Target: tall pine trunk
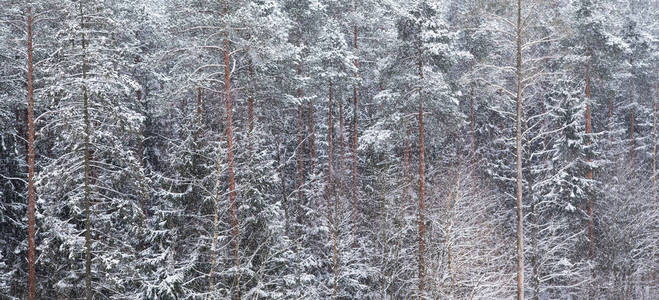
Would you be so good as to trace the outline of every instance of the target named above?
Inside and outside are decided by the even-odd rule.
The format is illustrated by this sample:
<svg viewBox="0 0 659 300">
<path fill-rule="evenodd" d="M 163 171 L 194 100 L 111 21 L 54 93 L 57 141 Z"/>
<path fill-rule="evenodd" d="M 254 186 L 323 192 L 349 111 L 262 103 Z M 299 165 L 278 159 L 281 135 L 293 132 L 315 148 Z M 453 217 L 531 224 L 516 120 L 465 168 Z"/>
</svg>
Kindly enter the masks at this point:
<svg viewBox="0 0 659 300">
<path fill-rule="evenodd" d="M 240 246 L 238 222 L 235 184 L 234 163 L 233 140 L 232 110 L 231 91 L 230 55 L 228 32 L 228 25 L 225 23 L 224 38 L 224 78 L 225 92 L 226 134 L 227 142 L 229 186 L 229 194 L 231 217 L 231 229 L 233 252 L 234 265 L 239 268 L 239 248 Z M 235 297 L 240 300 L 240 289 L 238 280 L 239 276 L 236 276 L 235 289 Z M 228 0 L 225 0 L 224 13 L 226 16 L 228 13 Z"/>
<path fill-rule="evenodd" d="M 630 94 L 630 104 L 631 104 L 629 116 L 630 128 L 629 127 L 630 133 L 630 145 L 629 156 L 632 175 L 635 171 L 635 158 L 634 160 L 635 152 L 635 112 L 634 103 L 635 105 L 633 89 L 633 83 L 632 85 L 632 91 Z"/>
<path fill-rule="evenodd" d="M 316 165 L 316 156 L 315 133 L 315 129 L 314 112 L 313 103 L 310 99 L 308 102 L 309 125 L 308 123 L 310 134 L 309 140 L 309 144 L 311 159 L 311 172 L 314 173 Z"/>
<path fill-rule="evenodd" d="M 470 158 L 471 156 L 472 174 L 472 178 L 475 174 L 476 147 L 475 122 L 475 101 L 474 88 L 472 84 L 471 88 L 470 107 L 470 122 L 471 144 L 471 153 Z"/>
<path fill-rule="evenodd" d="M 328 164 L 327 187 L 327 199 L 328 219 L 329 227 L 332 233 L 333 245 L 333 269 L 334 273 L 333 288 L 333 298 L 336 299 L 338 284 L 338 260 L 337 237 L 337 231 L 334 213 L 335 209 L 332 208 L 332 198 L 334 194 L 333 189 L 333 180 L 332 176 L 333 164 L 333 83 L 330 79 L 329 84 L 329 101 L 328 106 L 329 110 L 328 115 Z M 334 207 L 336 207 L 336 198 L 335 200 Z"/>
<path fill-rule="evenodd" d="M 419 126 L 419 200 L 418 223 L 418 279 L 419 299 L 423 298 L 425 275 L 425 263 L 424 259 L 425 245 L 425 189 L 424 185 L 425 181 L 424 172 L 425 174 L 424 145 L 424 136 L 423 105 L 422 88 L 424 75 L 423 72 L 423 66 L 421 42 L 419 40 L 418 51 L 418 58 L 419 86 L 418 90 L 419 98 L 419 114 L 418 118 Z"/>
<path fill-rule="evenodd" d="M 302 103 L 303 91 L 300 83 L 297 89 L 298 106 L 297 109 L 297 137 L 298 145 L 296 149 L 298 181 L 297 192 L 297 200 L 295 207 L 296 226 L 295 230 L 296 234 L 295 244 L 296 274 L 296 297 L 299 295 L 299 291 L 301 279 L 300 268 L 300 240 L 301 232 L 299 232 L 300 226 L 302 222 L 302 204 L 304 200 L 304 196 L 302 188 L 304 184 L 304 169 L 302 153 L 304 139 L 303 132 L 303 107 Z M 300 58 L 297 65 L 297 76 L 302 77 L 302 59 Z M 301 39 L 302 34 L 301 29 L 299 38 Z M 298 45 L 300 44 L 298 40 Z"/>
<path fill-rule="evenodd" d="M 358 157 L 357 158 L 358 133 L 359 88 L 359 83 L 355 82 L 353 91 L 354 95 L 353 125 L 352 146 L 353 161 L 352 164 L 352 207 L 353 239 L 353 246 L 357 246 L 357 218 L 358 210 L 357 187 L 357 169 Z M 357 25 L 354 25 L 353 30 L 353 41 L 355 58 L 353 63 L 355 68 L 355 72 L 354 76 L 356 80 L 359 78 L 358 41 L 358 29 Z M 357 0 L 354 0 L 354 10 L 356 13 L 357 7 Z"/>
<path fill-rule="evenodd" d="M 345 145 L 344 130 L 345 126 L 344 121 L 343 100 L 339 99 L 339 148 L 340 161 L 339 164 L 339 174 L 338 178 L 339 182 L 339 195 L 343 196 L 345 192 L 345 181 L 343 180 L 345 167 Z"/>
<path fill-rule="evenodd" d="M 659 97 L 659 82 L 655 82 L 655 98 L 653 102 L 653 140 L 654 138 L 653 147 L 653 181 L 654 199 L 658 199 L 657 196 L 657 101 Z"/>
<path fill-rule="evenodd" d="M 522 109 L 523 105 L 522 90 L 522 29 L 521 6 L 521 0 L 517 0 L 516 53 L 516 73 L 517 77 L 516 114 L 516 169 L 517 175 L 516 182 L 517 230 L 517 300 L 523 300 L 524 294 L 524 269 L 523 230 L 522 195 L 523 191 L 522 167 Z"/>
<path fill-rule="evenodd" d="M 28 7 L 27 26 L 27 87 L 28 103 L 27 107 L 28 147 L 28 155 L 27 159 L 28 171 L 28 299 L 32 300 L 36 300 L 35 255 L 35 188 L 34 184 L 35 162 L 35 135 L 34 112 L 34 96 L 33 73 L 34 75 L 33 56 L 32 29 L 33 21 L 32 10 Z"/>
<path fill-rule="evenodd" d="M 253 154 L 253 141 L 254 119 L 254 75 L 255 73 L 253 63 L 251 57 L 248 61 L 249 82 L 248 85 L 248 140 L 249 156 L 251 157 Z"/>
<path fill-rule="evenodd" d="M 84 172 L 85 214 L 86 214 L 85 229 L 85 246 L 86 250 L 85 268 L 86 300 L 92 300 L 91 277 L 91 205 L 91 197 L 90 176 L 91 171 L 90 162 L 91 158 L 90 145 L 90 125 L 88 103 L 88 95 L 86 83 L 87 73 L 86 48 L 86 37 L 84 31 L 85 27 L 83 11 L 83 2 L 81 1 L 79 6 L 80 12 L 82 36 L 81 44 L 82 50 L 82 77 L 83 83 L 82 87 L 83 95 L 83 100 L 84 136 Z"/>
</svg>

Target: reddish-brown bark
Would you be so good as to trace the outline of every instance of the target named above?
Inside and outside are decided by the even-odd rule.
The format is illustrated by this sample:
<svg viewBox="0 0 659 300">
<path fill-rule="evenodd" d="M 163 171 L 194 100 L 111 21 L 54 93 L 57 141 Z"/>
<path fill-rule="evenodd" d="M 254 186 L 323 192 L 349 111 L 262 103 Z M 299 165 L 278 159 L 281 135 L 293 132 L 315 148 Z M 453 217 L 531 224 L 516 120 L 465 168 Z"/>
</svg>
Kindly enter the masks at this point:
<svg viewBox="0 0 659 300">
<path fill-rule="evenodd" d="M 231 230 L 232 238 L 233 254 L 236 265 L 238 265 L 239 239 L 239 232 L 237 214 L 237 209 L 235 183 L 234 164 L 233 139 L 232 109 L 231 92 L 230 56 L 229 40 L 227 30 L 224 31 L 224 74 L 225 96 L 226 131 L 228 160 L 229 194 L 231 217 Z M 228 12 L 227 0 L 225 1 L 225 6 L 224 10 L 225 16 Z"/>
<path fill-rule="evenodd" d="M 339 172 L 340 176 L 338 177 L 339 181 L 339 189 L 340 187 L 339 195 L 344 195 L 345 189 L 345 182 L 343 178 L 345 166 L 345 146 L 344 129 L 345 123 L 344 125 L 344 120 L 343 101 L 339 100 L 339 148 L 340 161 L 339 164 Z"/>
<path fill-rule="evenodd" d="M 312 174 L 315 170 L 316 164 L 316 155 L 315 134 L 315 130 L 314 113 L 313 102 L 309 100 L 308 104 L 309 124 L 308 123 L 310 133 L 309 140 L 309 144 L 311 159 L 311 170 Z"/>
<path fill-rule="evenodd" d="M 418 223 L 419 232 L 418 233 L 418 280 L 419 298 L 423 297 L 425 285 L 425 262 L 424 258 L 425 246 L 425 190 L 424 186 L 425 182 L 424 135 L 423 106 L 422 83 L 424 77 L 423 72 L 422 48 L 419 41 L 418 53 L 419 54 L 418 63 L 418 69 L 420 81 L 419 92 L 419 114 L 418 118 L 419 126 L 419 200 Z"/>
<path fill-rule="evenodd" d="M 28 156 L 27 160 L 28 168 L 28 299 L 32 300 L 36 299 L 35 256 L 35 188 L 34 184 L 35 162 L 35 149 L 34 145 L 35 135 L 34 112 L 34 93 L 33 76 L 34 72 L 33 59 L 33 50 L 32 33 L 33 18 L 31 8 L 28 8 L 27 25 L 27 88 L 28 100 L 27 111 L 28 143 Z"/>
</svg>

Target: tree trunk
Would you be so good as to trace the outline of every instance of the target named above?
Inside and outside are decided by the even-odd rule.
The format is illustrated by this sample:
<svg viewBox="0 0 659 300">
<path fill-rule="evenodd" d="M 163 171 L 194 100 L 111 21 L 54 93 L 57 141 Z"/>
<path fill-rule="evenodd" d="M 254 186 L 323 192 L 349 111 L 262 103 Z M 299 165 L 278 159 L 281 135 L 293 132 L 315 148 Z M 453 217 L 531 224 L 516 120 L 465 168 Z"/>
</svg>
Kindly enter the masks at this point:
<svg viewBox="0 0 659 300">
<path fill-rule="evenodd" d="M 28 7 L 27 26 L 27 88 L 28 100 L 27 111 L 28 143 L 28 155 L 27 159 L 28 171 L 28 300 L 36 300 L 35 255 L 35 188 L 34 184 L 35 162 L 35 149 L 34 145 L 35 141 L 34 106 L 34 95 L 33 76 L 34 72 L 33 59 L 32 27 L 33 21 L 32 10 Z"/>
<path fill-rule="evenodd" d="M 630 125 L 630 148 L 629 152 L 630 160 L 630 164 L 632 172 L 633 174 L 635 171 L 635 158 L 634 160 L 635 152 L 635 114 L 633 88 L 633 84 L 632 86 L 632 94 L 631 92 L 630 98 L 631 106 L 629 115 Z"/>
<path fill-rule="evenodd" d="M 659 82 L 655 82 L 655 99 L 653 102 L 653 140 L 654 138 L 653 147 L 653 181 L 654 199 L 658 199 L 657 196 L 657 98 L 659 98 Z"/>
<path fill-rule="evenodd" d="M 302 147 L 304 139 L 303 135 L 303 131 L 302 110 L 302 105 L 298 104 L 297 114 L 298 126 L 297 138 L 298 142 L 298 146 L 296 152 L 297 159 L 298 177 L 298 185 L 297 189 L 298 201 L 296 207 L 297 214 L 296 217 L 299 223 L 301 221 L 299 214 L 300 205 L 303 200 L 303 193 L 302 189 L 304 182 L 304 171 L 302 153 Z M 301 95 L 300 89 L 298 89 L 298 95 Z"/>
<path fill-rule="evenodd" d="M 419 85 L 418 91 L 419 95 L 419 114 L 418 118 L 419 126 L 419 200 L 418 223 L 419 230 L 418 233 L 418 279 L 419 299 L 423 298 L 425 274 L 425 263 L 424 259 L 425 245 L 425 202 L 424 175 L 425 171 L 424 148 L 424 132 L 423 111 L 422 82 L 424 77 L 423 72 L 423 67 L 421 42 L 419 41 L 418 51 Z"/>
<path fill-rule="evenodd" d="M 200 128 L 203 124 L 202 103 L 202 94 L 201 87 L 197 87 L 197 121 Z"/>
<path fill-rule="evenodd" d="M 304 138 L 303 134 L 302 99 L 303 93 L 301 85 L 297 89 L 298 106 L 297 109 L 297 123 L 298 127 L 297 136 L 298 145 L 296 149 L 298 181 L 297 192 L 297 201 L 295 206 L 296 218 L 296 227 L 294 231 L 296 232 L 295 246 L 296 284 L 296 297 L 299 297 L 299 291 L 301 279 L 300 272 L 300 240 L 299 238 L 301 234 L 298 231 L 302 222 L 302 204 L 304 200 L 304 196 L 302 188 L 304 183 L 304 170 L 302 153 Z M 300 59 L 297 66 L 297 74 L 300 78 L 302 74 L 302 60 Z M 301 37 L 301 31 L 300 33 L 300 39 Z"/>
<path fill-rule="evenodd" d="M 328 122 L 328 156 L 327 179 L 327 206 L 328 220 L 330 225 L 329 228 L 332 228 L 332 203 L 331 203 L 333 192 L 332 179 L 333 157 L 333 83 L 330 79 L 329 84 Z"/>
<path fill-rule="evenodd" d="M 309 144 L 311 159 L 311 172 L 314 173 L 316 165 L 316 154 L 315 135 L 315 131 L 314 112 L 313 103 L 310 99 L 310 101 L 308 101 L 309 126 L 310 135 L 309 140 Z"/>
<path fill-rule="evenodd" d="M 327 199 L 328 219 L 329 227 L 332 232 L 333 246 L 333 269 L 334 273 L 333 290 L 333 298 L 336 300 L 338 284 L 338 264 L 337 233 L 336 223 L 334 221 L 333 211 L 332 207 L 333 187 L 332 171 L 333 167 L 333 83 L 330 79 L 329 84 L 329 101 L 328 105 L 329 109 L 328 118 L 328 164 L 327 187 Z"/>
<path fill-rule="evenodd" d="M 352 148 L 353 155 L 352 174 L 352 207 L 353 239 L 353 247 L 357 247 L 357 216 L 358 212 L 357 185 L 357 165 L 358 161 L 357 154 L 358 130 L 358 123 L 359 83 L 355 82 L 353 91 L 354 95 L 353 125 Z M 354 25 L 353 30 L 353 40 L 355 60 L 354 58 L 355 73 L 354 76 L 356 80 L 359 78 L 359 74 L 358 67 L 359 69 L 358 50 L 358 30 L 357 25 Z M 357 0 L 354 0 L 354 10 L 357 11 Z"/>
<path fill-rule="evenodd" d="M 608 101 L 607 117 L 608 119 L 608 131 L 609 144 L 610 146 L 613 142 L 613 134 L 612 136 L 613 128 L 613 116 L 614 106 L 612 98 L 610 97 Z"/>
<path fill-rule="evenodd" d="M 592 131 L 591 120 L 591 107 L 590 100 L 591 96 L 590 81 L 590 50 L 588 47 L 586 50 L 586 54 L 589 60 L 586 66 L 586 79 L 585 94 L 586 98 L 585 127 L 585 131 L 587 140 L 587 144 L 589 147 L 591 143 L 590 136 Z M 594 226 L 593 205 L 593 201 L 592 197 L 588 194 L 588 205 L 589 227 L 589 256 L 591 259 L 594 258 Z M 588 166 L 586 177 L 589 182 L 593 179 L 593 173 L 592 169 Z M 589 153 L 587 153 L 587 161 L 590 163 L 592 160 Z"/>
<path fill-rule="evenodd" d="M 473 84 L 471 87 L 470 111 L 470 121 L 471 143 L 471 155 L 472 173 L 472 177 L 475 176 L 476 145 L 475 126 L 475 99 Z"/>
<path fill-rule="evenodd" d="M 248 61 L 249 77 L 248 90 L 249 88 L 248 95 L 248 142 L 249 156 L 251 157 L 253 154 L 253 141 L 254 119 L 254 69 L 251 57 Z"/>
<path fill-rule="evenodd" d="M 303 130 L 303 119 L 302 115 L 303 113 L 302 102 L 303 92 L 301 82 L 297 89 L 298 106 L 297 111 L 297 120 L 298 130 L 297 134 L 298 146 L 296 152 L 298 168 L 298 188 L 297 192 L 298 196 L 298 201 L 296 207 L 297 216 L 298 223 L 301 221 L 300 216 L 300 206 L 303 200 L 303 196 L 302 187 L 304 183 L 304 169 L 302 153 L 304 139 Z M 297 76 L 300 77 L 302 76 L 302 59 L 300 58 L 297 65 Z M 302 33 L 300 28 L 297 29 L 301 31 L 298 38 L 301 39 Z M 298 47 L 302 43 L 298 40 Z"/>
<path fill-rule="evenodd" d="M 517 86 L 516 107 L 516 128 L 517 126 L 516 140 L 517 180 L 516 178 L 517 189 L 516 193 L 517 219 L 517 300 L 523 300 L 524 294 L 524 269 L 523 237 L 522 188 L 522 132 L 521 123 L 523 102 L 522 93 L 522 36 L 521 0 L 517 0 L 517 22 L 516 27 L 517 35 L 516 44 L 517 48 L 516 59 Z"/>
<path fill-rule="evenodd" d="M 81 45 L 82 47 L 82 77 L 83 83 L 82 87 L 83 91 L 83 107 L 84 129 L 85 133 L 84 138 L 84 170 L 85 174 L 84 179 L 85 205 L 85 212 L 86 216 L 85 227 L 85 243 L 86 253 L 85 268 L 86 300 L 92 300 L 91 277 L 91 215 L 90 211 L 91 201 L 90 174 L 91 170 L 90 165 L 90 125 L 88 105 L 88 96 L 86 82 L 87 72 L 86 49 L 86 39 L 84 31 L 85 25 L 83 11 L 83 3 L 81 0 L 79 7 L 80 11 L 82 35 Z"/>
<path fill-rule="evenodd" d="M 339 103 L 339 146 L 340 150 L 339 155 L 340 153 L 339 173 L 338 179 L 339 181 L 339 189 L 340 187 L 339 195 L 343 197 L 345 190 L 345 181 L 343 180 L 345 167 L 345 150 L 344 127 L 344 117 L 343 106 L 343 102 L 340 98 Z"/>
<path fill-rule="evenodd" d="M 239 265 L 239 249 L 240 245 L 239 234 L 236 197 L 234 167 L 233 137 L 232 114 L 231 87 L 230 63 L 229 58 L 230 54 L 228 32 L 228 26 L 226 25 L 224 32 L 224 74 L 225 96 L 226 130 L 228 157 L 229 194 L 231 217 L 231 228 L 233 252 L 234 263 L 237 268 Z M 235 293 L 237 299 L 240 299 L 240 288 L 238 283 L 235 283 L 236 289 Z M 225 0 L 224 14 L 228 15 L 228 1 Z"/>
</svg>

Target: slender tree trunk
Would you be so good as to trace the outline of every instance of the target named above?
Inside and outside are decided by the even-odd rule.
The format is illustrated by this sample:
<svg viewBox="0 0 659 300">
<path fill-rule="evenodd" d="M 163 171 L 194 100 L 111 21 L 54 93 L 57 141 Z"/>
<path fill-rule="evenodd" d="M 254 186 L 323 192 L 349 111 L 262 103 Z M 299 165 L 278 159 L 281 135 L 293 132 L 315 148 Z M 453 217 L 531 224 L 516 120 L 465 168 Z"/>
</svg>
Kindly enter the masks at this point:
<svg viewBox="0 0 659 300">
<path fill-rule="evenodd" d="M 248 140 L 249 156 L 251 157 L 253 154 L 253 141 L 254 119 L 254 72 L 255 74 L 253 63 L 251 57 L 248 61 L 249 77 L 248 90 L 249 88 L 248 95 Z"/>
<path fill-rule="evenodd" d="M 34 74 L 33 57 L 32 28 L 33 22 L 32 9 L 28 7 L 27 26 L 27 85 L 28 103 L 27 107 L 28 147 L 28 155 L 27 159 L 28 171 L 28 292 L 28 300 L 36 300 L 35 255 L 35 188 L 34 184 L 35 162 L 35 149 L 34 145 L 35 141 L 34 106 L 34 97 L 33 74 Z"/>
<path fill-rule="evenodd" d="M 304 183 L 304 170 L 302 154 L 302 146 L 304 141 L 303 132 L 302 109 L 303 109 L 301 104 L 299 104 L 297 110 L 298 130 L 297 134 L 298 146 L 296 151 L 297 161 L 298 185 L 297 194 L 298 202 L 296 208 L 298 214 L 296 217 L 299 223 L 300 222 L 299 209 L 300 205 L 304 199 L 303 194 L 302 188 Z M 298 95 L 301 94 L 300 89 L 298 89 Z"/>
<path fill-rule="evenodd" d="M 328 214 L 329 228 L 332 228 L 332 203 L 331 203 L 333 192 L 332 179 L 333 157 L 333 83 L 330 79 L 329 84 L 328 122 L 328 157 L 327 180 L 327 204 Z"/>
<path fill-rule="evenodd" d="M 474 88 L 472 84 L 471 88 L 470 111 L 470 121 L 471 143 L 471 154 L 472 174 L 472 178 L 475 174 L 476 156 L 476 150 L 475 121 L 475 101 Z"/>
<path fill-rule="evenodd" d="M 345 191 L 345 182 L 343 178 L 345 167 L 345 149 L 344 126 L 344 120 L 343 101 L 339 98 L 339 146 L 340 150 L 339 155 L 340 153 L 339 173 L 338 179 L 339 181 L 339 189 L 340 187 L 339 195 L 343 196 Z"/>
<path fill-rule="evenodd" d="M 201 87 L 197 87 L 197 121 L 200 128 L 203 124 L 202 104 L 202 94 Z"/>
<path fill-rule="evenodd" d="M 304 139 L 303 132 L 303 124 L 302 109 L 303 111 L 302 100 L 303 93 L 301 85 L 297 90 L 298 105 L 297 112 L 297 120 L 298 130 L 297 134 L 298 146 L 296 150 L 298 173 L 297 201 L 295 206 L 297 226 L 295 230 L 296 234 L 295 245 L 296 269 L 296 299 L 300 295 L 299 291 L 301 278 L 300 273 L 300 261 L 299 254 L 300 250 L 299 227 L 302 222 L 302 204 L 304 200 L 304 196 L 302 188 L 304 183 L 304 170 L 302 154 L 303 144 Z M 302 60 L 300 59 L 297 66 L 297 74 L 300 78 L 302 74 Z"/>
<path fill-rule="evenodd" d="M 585 131 L 587 140 L 587 144 L 589 147 L 591 143 L 590 136 L 591 132 L 592 134 L 591 117 L 591 105 L 590 100 L 591 96 L 590 81 L 590 50 L 588 47 L 586 50 L 586 55 L 589 59 L 586 66 L 586 80 L 585 93 L 586 98 L 585 127 Z M 588 205 L 589 227 L 589 256 L 591 259 L 594 258 L 594 227 L 593 204 L 593 198 L 588 194 Z M 593 178 L 593 173 L 592 168 L 588 167 L 586 178 L 590 182 Z M 592 160 L 589 153 L 587 153 L 587 161 L 590 163 Z"/>
<path fill-rule="evenodd" d="M 84 31 L 85 27 L 83 11 L 83 2 L 80 0 L 80 11 L 82 35 L 82 39 L 81 43 L 82 47 L 82 77 L 83 83 L 82 87 L 83 91 L 83 107 L 84 129 L 85 133 L 84 138 L 84 168 L 85 174 L 84 178 L 85 208 L 86 219 L 85 226 L 85 246 L 86 250 L 85 271 L 86 296 L 87 300 L 92 300 L 91 277 L 91 214 L 90 210 L 91 202 L 90 174 L 91 170 L 90 165 L 90 160 L 91 156 L 90 151 L 90 125 L 88 105 L 88 96 L 86 82 L 87 72 L 86 49 L 86 39 Z"/>
<path fill-rule="evenodd" d="M 315 131 L 314 112 L 313 103 L 310 99 L 310 101 L 308 101 L 308 108 L 309 128 L 310 134 L 309 141 L 311 160 L 311 172 L 313 173 L 315 172 L 316 162 L 316 154 L 315 135 Z"/>
<path fill-rule="evenodd" d="M 423 66 L 421 42 L 419 40 L 418 51 L 418 60 L 419 84 L 418 92 L 419 96 L 419 114 L 418 118 L 419 126 L 419 200 L 418 223 L 418 242 L 419 246 L 418 253 L 418 279 L 419 299 L 423 299 L 425 278 L 425 263 L 424 259 L 425 245 L 425 187 L 424 189 L 425 177 L 424 141 L 423 100 L 422 90 L 424 74 L 423 73 Z"/>
<path fill-rule="evenodd" d="M 608 119 L 608 132 L 609 144 L 613 144 L 613 133 L 612 135 L 613 129 L 613 116 L 614 106 L 612 98 L 609 98 L 608 103 L 607 117 Z"/>
<path fill-rule="evenodd" d="M 523 187 L 522 168 L 522 109 L 523 105 L 522 90 L 522 30 L 521 7 L 521 0 L 517 0 L 517 37 L 516 44 L 517 48 L 516 61 L 517 84 L 516 109 L 516 124 L 517 126 L 516 141 L 517 179 L 516 178 L 517 189 L 516 193 L 517 217 L 517 300 L 523 300 L 524 294 L 524 265 L 523 234 L 522 191 Z"/>
<path fill-rule="evenodd" d="M 655 82 L 655 99 L 653 102 L 653 137 L 654 141 L 653 145 L 653 181 L 654 199 L 659 199 L 657 196 L 657 98 L 659 98 L 659 82 Z"/>
<path fill-rule="evenodd" d="M 237 210 L 234 167 L 233 136 L 232 113 L 231 84 L 230 63 L 229 58 L 230 54 L 228 34 L 228 25 L 225 24 L 224 39 L 224 74 L 225 96 L 226 126 L 226 130 L 228 157 L 229 193 L 231 216 L 231 228 L 233 252 L 234 263 L 237 268 L 240 264 L 239 257 L 239 249 L 240 245 Z M 236 289 L 235 294 L 236 298 L 240 300 L 240 289 L 239 282 L 235 284 Z M 228 15 L 228 1 L 225 0 L 224 14 Z"/>
<path fill-rule="evenodd" d="M 304 139 L 303 130 L 303 110 L 302 103 L 303 91 L 301 86 L 298 86 L 297 90 L 298 106 L 297 112 L 298 130 L 297 134 L 298 146 L 296 151 L 298 168 L 298 203 L 296 206 L 297 214 L 296 218 L 300 221 L 300 214 L 299 207 L 303 200 L 303 196 L 302 187 L 304 183 L 304 169 L 302 153 Z M 297 76 L 300 77 L 302 76 L 302 60 L 300 59 L 297 65 Z M 300 40 L 302 34 L 299 28 L 300 32 Z M 298 45 L 301 45 L 300 41 L 298 41 Z"/>
<path fill-rule="evenodd" d="M 635 154 L 635 110 L 633 106 L 635 102 L 633 92 L 632 92 L 630 96 L 630 101 L 632 105 L 630 109 L 629 119 L 630 121 L 630 148 L 629 152 L 630 160 L 630 164 L 632 172 L 633 174 L 635 171 L 635 158 L 634 160 Z M 633 84 L 632 87 L 633 89 Z"/>
<path fill-rule="evenodd" d="M 655 82 L 655 98 L 653 102 L 653 163 L 653 194 L 655 199 L 659 199 L 658 197 L 657 178 L 657 117 L 657 101 L 659 98 L 659 82 Z M 652 272 L 650 278 L 651 276 L 651 282 L 656 282 L 655 280 L 656 272 Z M 655 200 L 653 208 L 654 208 L 654 211 L 657 211 L 657 204 L 656 200 Z M 655 242 L 652 252 L 656 253 L 656 244 Z"/>
<path fill-rule="evenodd" d="M 334 273 L 333 290 L 333 298 L 336 300 L 338 284 L 338 264 L 337 233 L 336 223 L 334 221 L 335 218 L 332 207 L 333 187 L 332 168 L 333 170 L 333 83 L 330 79 L 329 84 L 329 101 L 328 106 L 329 110 L 328 115 L 328 165 L 327 188 L 327 199 L 328 219 L 329 227 L 332 232 L 333 246 L 333 269 Z"/>
<path fill-rule="evenodd" d="M 358 210 L 357 187 L 357 166 L 358 160 L 357 153 L 358 131 L 359 91 L 359 83 L 355 82 L 353 91 L 354 95 L 353 125 L 352 148 L 353 155 L 352 174 L 352 211 L 353 233 L 353 247 L 357 247 L 357 218 Z M 354 58 L 355 73 L 354 76 L 356 80 L 359 78 L 359 74 L 358 67 L 359 69 L 358 48 L 358 29 L 357 25 L 354 25 L 353 30 L 353 40 L 355 60 Z M 356 13 L 357 7 L 357 0 L 354 0 L 354 10 Z"/>
</svg>

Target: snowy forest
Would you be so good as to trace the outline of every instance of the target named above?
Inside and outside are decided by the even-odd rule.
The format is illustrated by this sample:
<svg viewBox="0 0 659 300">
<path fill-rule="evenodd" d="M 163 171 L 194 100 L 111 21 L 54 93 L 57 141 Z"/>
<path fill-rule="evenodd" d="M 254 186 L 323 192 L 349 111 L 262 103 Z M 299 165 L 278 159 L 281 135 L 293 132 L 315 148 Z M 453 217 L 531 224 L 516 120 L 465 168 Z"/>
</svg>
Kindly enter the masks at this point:
<svg viewBox="0 0 659 300">
<path fill-rule="evenodd" d="M 659 0 L 4 0 L 0 2 L 0 299 L 617 299 L 657 299 L 659 295 L 659 215 L 657 189 L 657 104 L 659 96 Z"/>
</svg>

